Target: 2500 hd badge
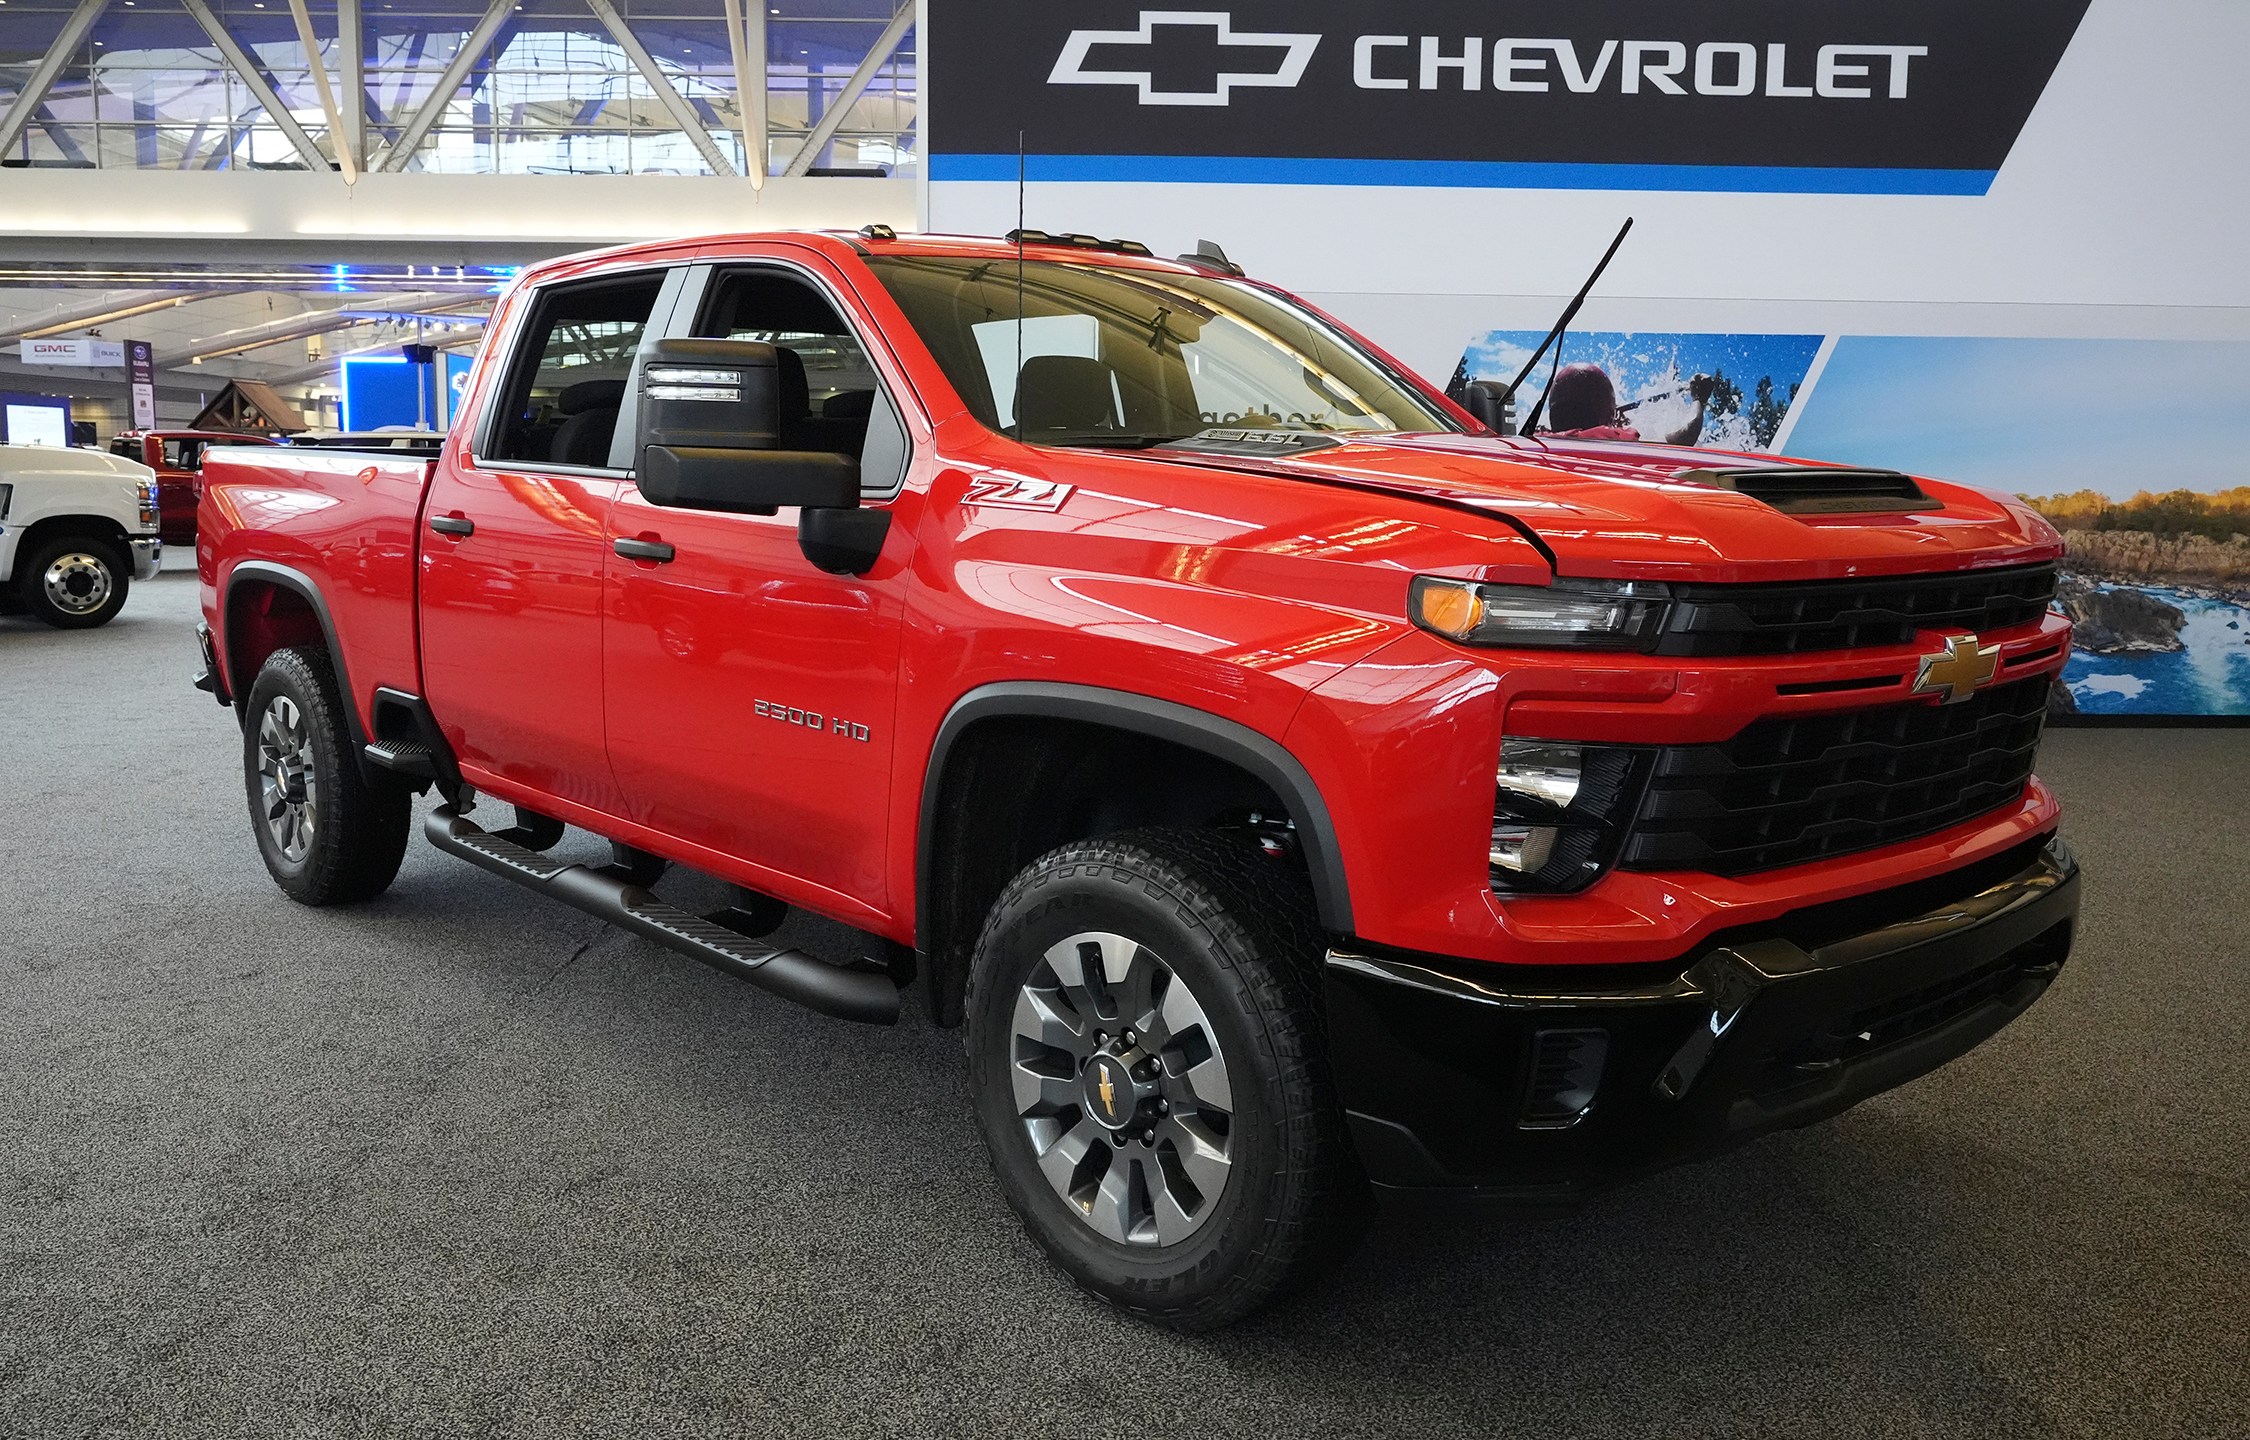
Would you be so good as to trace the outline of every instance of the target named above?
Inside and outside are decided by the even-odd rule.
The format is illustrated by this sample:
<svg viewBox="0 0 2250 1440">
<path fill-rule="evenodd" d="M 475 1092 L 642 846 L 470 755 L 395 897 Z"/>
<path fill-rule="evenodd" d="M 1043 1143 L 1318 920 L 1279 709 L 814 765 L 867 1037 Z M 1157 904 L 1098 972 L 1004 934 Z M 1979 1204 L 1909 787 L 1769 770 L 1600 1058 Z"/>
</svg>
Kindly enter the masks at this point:
<svg viewBox="0 0 2250 1440">
<path fill-rule="evenodd" d="M 818 731 L 825 729 L 829 733 L 851 740 L 866 742 L 872 737 L 869 727 L 837 716 L 824 717 L 822 713 L 759 698 L 752 706 L 755 715 Z"/>
</svg>

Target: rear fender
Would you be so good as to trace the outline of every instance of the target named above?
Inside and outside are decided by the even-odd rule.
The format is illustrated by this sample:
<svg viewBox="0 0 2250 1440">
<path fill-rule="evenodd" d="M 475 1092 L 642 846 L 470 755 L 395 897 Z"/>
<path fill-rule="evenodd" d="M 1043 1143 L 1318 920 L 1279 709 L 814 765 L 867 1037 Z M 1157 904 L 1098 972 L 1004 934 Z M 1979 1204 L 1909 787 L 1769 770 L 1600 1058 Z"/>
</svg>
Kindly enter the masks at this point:
<svg viewBox="0 0 2250 1440">
<path fill-rule="evenodd" d="M 316 643 L 325 648 L 345 704 L 343 710 L 355 752 L 366 743 L 365 725 L 328 606 L 315 582 L 301 571 L 270 561 L 246 560 L 235 565 L 227 580 L 217 647 L 229 691 L 236 697 L 237 718 L 247 722 L 248 692 L 266 658 L 279 648 Z M 302 609 L 275 599 L 285 595 L 301 603 Z"/>
</svg>

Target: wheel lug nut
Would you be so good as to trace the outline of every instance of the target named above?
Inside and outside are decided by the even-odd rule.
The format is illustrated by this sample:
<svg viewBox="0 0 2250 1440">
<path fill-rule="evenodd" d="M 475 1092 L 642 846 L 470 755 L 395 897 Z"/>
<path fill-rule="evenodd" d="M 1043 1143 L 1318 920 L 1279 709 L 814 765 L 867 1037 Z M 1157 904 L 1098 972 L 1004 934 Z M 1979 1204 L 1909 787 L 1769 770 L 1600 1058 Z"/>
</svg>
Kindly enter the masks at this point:
<svg viewBox="0 0 2250 1440">
<path fill-rule="evenodd" d="M 1153 1131 L 1143 1131 L 1140 1137 L 1140 1143 L 1146 1148 L 1153 1148 L 1154 1140 Z"/>
<path fill-rule="evenodd" d="M 1130 1046 L 1134 1044 L 1136 1039 L 1135 1033 L 1132 1030 L 1128 1029 L 1122 1032 L 1121 1041 L 1125 1045 Z"/>
<path fill-rule="evenodd" d="M 1169 1104 L 1167 1100 L 1162 1098 L 1158 1098 L 1155 1103 L 1155 1108 L 1158 1114 L 1168 1114 L 1169 1108 Z"/>
</svg>

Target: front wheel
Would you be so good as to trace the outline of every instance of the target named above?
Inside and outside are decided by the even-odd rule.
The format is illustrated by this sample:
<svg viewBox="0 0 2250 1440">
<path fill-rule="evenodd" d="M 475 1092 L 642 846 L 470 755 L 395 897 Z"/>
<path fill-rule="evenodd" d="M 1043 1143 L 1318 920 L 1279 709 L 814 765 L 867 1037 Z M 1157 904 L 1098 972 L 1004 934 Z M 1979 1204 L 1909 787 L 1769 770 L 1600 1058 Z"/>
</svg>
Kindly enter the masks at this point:
<svg viewBox="0 0 2250 1440">
<path fill-rule="evenodd" d="M 1340 1252 L 1354 1236 L 1367 1207 L 1328 1073 L 1316 993 L 1322 938 L 1302 876 L 1246 839 L 1218 832 L 1161 829 L 1068 846 L 1041 858 L 1017 877 L 993 908 L 971 970 L 966 1037 L 977 1118 L 1006 1197 L 1033 1237 L 1082 1288 L 1122 1308 L 1180 1329 L 1210 1329 L 1248 1313 Z"/>
<path fill-rule="evenodd" d="M 83 535 L 61 536 L 37 545 L 19 569 L 19 596 L 26 612 L 55 628 L 93 628 L 107 623 L 122 609 L 130 587 L 131 565 L 112 543 Z"/>
<path fill-rule="evenodd" d="M 360 769 L 331 666 L 324 650 L 286 647 L 268 658 L 250 689 L 244 743 L 245 782 L 254 835 L 269 873 L 284 892 L 301 903 L 318 906 L 368 899 L 386 890 L 401 865 L 411 826 L 411 797 L 405 789 L 389 784 L 371 785 Z"/>
</svg>

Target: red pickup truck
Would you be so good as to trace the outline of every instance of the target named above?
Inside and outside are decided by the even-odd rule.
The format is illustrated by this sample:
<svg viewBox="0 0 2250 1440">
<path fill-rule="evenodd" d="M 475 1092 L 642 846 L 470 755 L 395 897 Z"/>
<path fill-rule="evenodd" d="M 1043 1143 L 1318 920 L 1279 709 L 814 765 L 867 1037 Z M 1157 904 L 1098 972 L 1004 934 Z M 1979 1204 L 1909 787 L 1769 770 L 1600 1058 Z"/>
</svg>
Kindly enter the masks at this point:
<svg viewBox="0 0 2250 1440">
<path fill-rule="evenodd" d="M 207 450 L 213 447 L 237 445 L 272 445 L 280 442 L 271 437 L 231 432 L 187 430 L 122 431 L 111 439 L 109 453 L 145 464 L 157 472 L 162 540 L 167 544 L 188 545 L 194 542 L 201 470 Z"/>
<path fill-rule="evenodd" d="M 456 427 L 433 456 L 230 450 L 207 466 L 198 540 L 206 689 L 239 712 L 253 836 L 281 889 L 314 906 L 373 896 L 398 870 L 416 791 L 438 790 L 423 831 L 442 850 L 833 1016 L 888 1023 L 909 986 L 935 1024 L 964 1024 L 972 1104 L 1001 1187 L 1031 1233 L 1081 1286 L 1182 1328 L 1225 1323 L 1337 1251 L 1385 1188 L 1549 1202 L 1834 1113 L 1964 1053 L 2031 1005 L 2069 952 L 2079 880 L 2032 758 L 2070 630 L 2050 609 L 2059 538 L 2014 499 L 1903 475 L 1666 447 L 1500 436 L 1331 318 L 1219 261 L 1078 236 L 901 237 L 873 228 L 640 245 L 536 266 L 501 301 Z M 762 941 L 793 905 L 865 931 L 869 958 L 838 965 Z M 732 908 L 691 915 L 653 891 L 668 863 L 739 886 Z M 563 864 L 546 853 L 569 825 L 611 842 L 609 864 Z"/>
</svg>

